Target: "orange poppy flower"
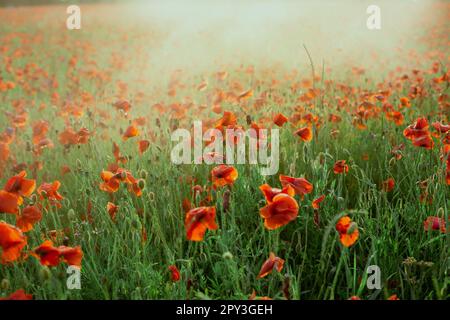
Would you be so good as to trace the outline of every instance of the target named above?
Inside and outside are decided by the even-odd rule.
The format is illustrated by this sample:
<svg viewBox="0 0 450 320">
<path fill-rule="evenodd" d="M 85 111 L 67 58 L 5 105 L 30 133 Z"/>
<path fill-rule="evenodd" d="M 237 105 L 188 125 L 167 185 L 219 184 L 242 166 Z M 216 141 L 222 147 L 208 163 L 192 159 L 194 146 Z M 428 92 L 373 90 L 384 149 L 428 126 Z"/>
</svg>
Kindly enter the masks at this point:
<svg viewBox="0 0 450 320">
<path fill-rule="evenodd" d="M 264 184 L 259 187 L 259 188 L 262 192 L 267 202 L 270 203 L 272 202 L 274 197 L 279 194 L 282 193 L 287 194 L 292 197 L 295 195 L 295 191 L 290 185 L 286 185 L 283 189 L 273 188 L 269 185 L 268 184 Z"/>
<path fill-rule="evenodd" d="M 294 134 L 298 135 L 302 141 L 303 140 L 304 142 L 308 142 L 312 140 L 312 130 L 308 127 L 304 127 L 295 131 Z"/>
<path fill-rule="evenodd" d="M 170 270 L 171 274 L 171 279 L 174 283 L 175 282 L 179 281 L 181 277 L 180 278 L 180 273 L 178 269 L 175 265 L 171 265 L 167 268 Z"/>
<path fill-rule="evenodd" d="M 65 131 L 61 132 L 59 136 L 59 140 L 61 144 L 66 146 L 71 145 L 85 144 L 88 142 L 90 134 L 89 130 L 85 128 L 80 129 L 77 133 L 74 129 L 69 127 Z"/>
<path fill-rule="evenodd" d="M 434 216 L 429 216 L 424 222 L 424 230 L 427 232 L 431 230 L 438 230 L 442 233 L 446 233 L 446 222 L 444 218 L 442 218 Z"/>
<path fill-rule="evenodd" d="M 235 126 L 237 123 L 237 119 L 234 113 L 229 111 L 224 111 L 222 118 L 217 121 L 215 125 L 216 128 L 220 129 L 225 127 Z"/>
<path fill-rule="evenodd" d="M 231 185 L 235 182 L 238 177 L 238 171 L 232 166 L 224 165 L 220 165 L 212 169 L 211 173 L 212 181 L 214 188 L 222 187 L 226 185 Z"/>
<path fill-rule="evenodd" d="M 22 250 L 27 243 L 27 239 L 19 229 L 14 226 L 10 225 L 5 222 L 0 222 L 0 246 L 2 249 L 1 256 L 1 263 L 4 264 L 12 262 L 17 260 L 20 256 Z"/>
<path fill-rule="evenodd" d="M 15 194 L 2 190 L 0 190 L 0 213 L 4 213 L 17 214 L 19 209 L 19 205 L 22 203 L 20 199 L 20 197 Z"/>
<path fill-rule="evenodd" d="M 361 300 L 361 298 L 357 296 L 351 296 L 351 297 L 346 300 Z"/>
<path fill-rule="evenodd" d="M 318 210 L 320 207 L 320 203 L 324 200 L 326 196 L 325 195 L 321 195 L 321 196 L 317 198 L 312 201 L 312 205 L 313 209 Z"/>
<path fill-rule="evenodd" d="M 61 207 L 60 200 L 64 199 L 65 198 L 61 195 L 60 195 L 58 191 L 61 185 L 61 183 L 57 180 L 52 183 L 44 183 L 39 187 L 37 191 L 41 198 L 41 199 L 45 199 L 45 198 L 49 200 L 51 204 L 56 206 L 59 208 Z"/>
<path fill-rule="evenodd" d="M 278 271 L 276 272 L 281 272 L 283 268 L 284 264 L 284 260 L 278 257 L 272 252 L 270 252 L 269 258 L 264 262 L 256 279 L 260 279 L 268 275 L 274 270 Z"/>
<path fill-rule="evenodd" d="M 138 142 L 138 146 L 139 152 L 141 155 L 148 149 L 150 145 L 150 141 L 146 140 L 142 140 Z"/>
<path fill-rule="evenodd" d="M 31 179 L 25 179 L 26 175 L 27 175 L 25 171 L 21 171 L 18 175 L 14 176 L 8 180 L 4 187 L 4 190 L 10 193 L 16 194 L 16 195 L 25 197 L 29 197 L 34 191 L 36 187 L 36 181 Z"/>
<path fill-rule="evenodd" d="M 288 195 L 283 193 L 279 193 L 271 200 L 273 201 L 269 203 L 264 207 L 260 209 L 260 215 L 264 220 L 264 225 L 267 229 L 272 230 L 276 229 L 283 226 L 296 219 L 298 215 L 299 206 L 296 200 L 292 197 Z"/>
<path fill-rule="evenodd" d="M 137 127 L 132 125 L 128 127 L 123 135 L 123 140 L 125 141 L 129 139 L 130 138 L 138 136 L 140 133 Z"/>
<path fill-rule="evenodd" d="M 400 300 L 396 294 L 392 295 L 386 300 Z"/>
<path fill-rule="evenodd" d="M 303 178 L 296 178 L 284 175 L 279 175 L 279 179 L 283 187 L 285 187 L 289 185 L 294 189 L 296 194 L 303 196 L 312 192 L 313 190 L 313 185 L 307 180 Z"/>
<path fill-rule="evenodd" d="M 336 175 L 337 174 L 347 173 L 349 171 L 349 167 L 346 163 L 346 160 L 339 160 L 334 164 L 333 171 Z"/>
<path fill-rule="evenodd" d="M 395 180 L 392 178 L 388 178 L 388 179 L 382 182 L 382 190 L 386 192 L 390 192 L 394 189 L 395 185 Z"/>
<path fill-rule="evenodd" d="M 42 218 L 42 213 L 39 207 L 35 205 L 33 206 L 29 206 L 23 209 L 22 213 L 16 217 L 16 224 L 18 228 L 20 228 L 22 232 L 27 232 L 33 229 L 33 225 L 40 221 Z"/>
<path fill-rule="evenodd" d="M 439 122 L 434 122 L 432 125 L 437 132 L 442 133 L 448 133 L 446 132 L 450 131 L 450 125 L 445 125 Z"/>
<path fill-rule="evenodd" d="M 131 109 L 131 105 L 128 101 L 124 100 L 120 100 L 116 102 L 112 105 L 118 110 L 122 110 L 125 114 Z"/>
<path fill-rule="evenodd" d="M 349 247 L 355 243 L 359 236 L 359 231 L 356 223 L 352 222 L 350 218 L 351 217 L 345 216 L 341 218 L 340 218 L 336 225 L 336 229 L 339 233 L 340 241 L 345 247 Z"/>
<path fill-rule="evenodd" d="M 20 289 L 16 291 L 8 296 L 9 297 L 0 298 L 0 300 L 21 300 L 32 300 L 33 298 L 34 297 L 30 294 L 26 294 L 24 290 L 22 289 Z"/>
<path fill-rule="evenodd" d="M 274 116 L 273 121 L 277 126 L 282 127 L 288 120 L 288 118 L 281 113 L 278 113 L 278 114 Z"/>
<path fill-rule="evenodd" d="M 406 138 L 412 141 L 413 145 L 420 147 L 423 147 L 427 149 L 432 149 L 434 145 L 434 142 L 429 131 L 429 127 L 427 119 L 422 117 L 417 119 L 415 123 L 411 125 L 404 129 L 403 134 Z"/>
<path fill-rule="evenodd" d="M 120 163 L 125 163 L 127 162 L 127 158 L 121 155 L 119 146 L 118 145 L 116 142 L 113 142 L 113 154 L 117 163 L 122 162 Z"/>
<path fill-rule="evenodd" d="M 107 205 L 107 211 L 113 221 L 115 220 L 115 216 L 117 212 L 119 207 L 114 204 L 115 203 L 108 202 Z"/>
<path fill-rule="evenodd" d="M 219 229 L 215 221 L 216 211 L 215 207 L 200 207 L 192 209 L 186 213 L 185 222 L 185 226 L 187 234 L 187 239 L 191 241 L 202 241 L 205 233 L 207 229 L 212 230 Z"/>
<path fill-rule="evenodd" d="M 39 259 L 41 264 L 47 266 L 57 266 L 60 262 L 64 262 L 70 265 L 81 267 L 81 263 L 83 255 L 83 253 L 80 247 L 73 248 L 64 246 L 54 247 L 52 241 L 46 240 L 38 247 L 34 249 L 32 255 Z"/>
<path fill-rule="evenodd" d="M 110 193 L 114 193 L 117 192 L 120 186 L 120 175 L 118 175 L 110 171 L 102 171 L 101 174 L 101 178 L 104 182 L 100 184 L 100 190 Z"/>
<path fill-rule="evenodd" d="M 398 111 L 392 111 L 386 113 L 386 118 L 391 121 L 392 121 L 398 126 L 402 125 L 404 120 L 404 117 L 402 113 Z"/>
</svg>

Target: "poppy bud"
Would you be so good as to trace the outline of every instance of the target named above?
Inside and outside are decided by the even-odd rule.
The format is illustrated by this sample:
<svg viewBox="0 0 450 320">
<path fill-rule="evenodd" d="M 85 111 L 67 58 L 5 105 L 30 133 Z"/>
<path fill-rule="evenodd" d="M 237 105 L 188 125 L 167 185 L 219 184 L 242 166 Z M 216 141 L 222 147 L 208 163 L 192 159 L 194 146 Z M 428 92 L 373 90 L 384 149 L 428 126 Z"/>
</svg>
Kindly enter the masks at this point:
<svg viewBox="0 0 450 320">
<path fill-rule="evenodd" d="M 67 211 L 67 216 L 70 220 L 74 220 L 76 216 L 75 213 L 76 212 L 72 209 L 69 209 L 68 213 Z"/>
<path fill-rule="evenodd" d="M 444 218 L 444 208 L 440 207 L 437 212 L 437 216 L 440 217 Z"/>
<path fill-rule="evenodd" d="M 5 291 L 9 290 L 10 286 L 10 281 L 8 279 L 4 278 L 1 282 L 0 287 L 3 291 Z"/>
<path fill-rule="evenodd" d="M 141 188 L 141 190 L 145 188 L 145 184 L 146 184 L 144 179 L 139 179 L 137 184 L 139 188 L 140 190 Z"/>
<path fill-rule="evenodd" d="M 42 281 L 46 281 L 50 279 L 52 275 L 52 274 L 50 270 L 47 266 L 43 266 L 39 271 L 39 276 L 41 280 Z"/>
<path fill-rule="evenodd" d="M 149 201 L 151 202 L 155 201 L 155 194 L 153 192 L 149 192 L 148 195 Z"/>
<path fill-rule="evenodd" d="M 140 174 L 139 174 L 142 179 L 147 179 L 148 175 L 148 172 L 146 170 L 142 169 L 140 172 Z"/>
<path fill-rule="evenodd" d="M 247 115 L 246 117 L 246 121 L 248 125 L 251 125 L 252 123 L 252 119 L 250 115 Z"/>
<path fill-rule="evenodd" d="M 227 260 L 229 260 L 233 259 L 233 256 L 231 252 L 227 251 L 228 252 L 223 253 L 223 258 Z"/>
</svg>

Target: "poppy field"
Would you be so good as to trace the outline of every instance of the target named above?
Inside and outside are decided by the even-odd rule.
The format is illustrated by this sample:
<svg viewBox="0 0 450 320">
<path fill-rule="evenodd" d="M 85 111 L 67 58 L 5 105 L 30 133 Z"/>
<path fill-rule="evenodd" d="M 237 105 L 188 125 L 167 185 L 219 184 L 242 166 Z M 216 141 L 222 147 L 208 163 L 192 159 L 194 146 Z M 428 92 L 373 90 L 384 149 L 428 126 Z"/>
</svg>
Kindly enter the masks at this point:
<svg viewBox="0 0 450 320">
<path fill-rule="evenodd" d="M 236 14 L 238 21 L 214 12 L 214 3 L 200 17 L 196 7 L 187 13 L 170 7 L 170 15 L 147 18 L 142 7 L 124 4 L 81 4 L 81 30 L 67 30 L 65 4 L 0 8 L 0 299 L 113 299 L 153 299 L 398 300 L 448 300 L 449 272 L 450 145 L 449 38 L 450 2 L 424 1 L 419 12 L 401 27 L 399 12 L 383 13 L 381 30 L 366 29 L 366 4 L 356 7 L 355 26 L 319 27 L 338 10 L 311 7 L 321 14 L 289 20 L 280 14 L 279 25 L 250 19 L 244 8 Z M 193 133 L 194 121 L 201 121 L 203 132 L 211 128 L 225 135 L 227 128 L 240 131 L 253 129 L 259 142 L 279 138 L 279 144 L 269 144 L 268 152 L 277 153 L 276 174 L 261 175 L 262 163 L 229 163 L 230 155 L 205 147 L 217 145 L 218 137 L 200 137 L 202 163 L 193 152 L 191 164 L 173 162 L 174 134 L 178 128 Z M 278 12 L 270 7 L 259 14 L 269 19 Z M 194 134 L 184 144 L 195 149 Z M 217 22 L 222 20 L 236 28 L 231 31 Z M 241 138 L 235 136 L 225 142 L 236 145 Z M 340 29 L 339 35 L 328 33 Z"/>
</svg>

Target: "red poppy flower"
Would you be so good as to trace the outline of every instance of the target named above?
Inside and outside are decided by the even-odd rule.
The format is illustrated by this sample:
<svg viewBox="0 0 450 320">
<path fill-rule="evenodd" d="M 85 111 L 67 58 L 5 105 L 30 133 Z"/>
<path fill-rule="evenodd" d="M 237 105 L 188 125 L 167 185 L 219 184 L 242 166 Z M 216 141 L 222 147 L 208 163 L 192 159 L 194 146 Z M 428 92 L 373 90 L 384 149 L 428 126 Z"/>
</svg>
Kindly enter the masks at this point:
<svg viewBox="0 0 450 320">
<path fill-rule="evenodd" d="M 359 236 L 359 231 L 356 223 L 352 222 L 352 220 L 347 216 L 343 216 L 345 217 L 340 218 L 336 225 L 336 229 L 338 232 L 340 237 L 340 241 L 345 247 L 349 247 L 355 243 Z"/>
<path fill-rule="evenodd" d="M 395 185 L 395 180 L 392 178 L 388 178 L 388 179 L 382 182 L 382 190 L 386 192 L 390 192 L 394 189 Z"/>
<path fill-rule="evenodd" d="M 448 133 L 446 132 L 450 131 L 450 125 L 445 125 L 439 122 L 434 122 L 432 125 L 437 132 L 442 133 Z"/>
<path fill-rule="evenodd" d="M 277 126 L 282 127 L 288 120 L 288 118 L 281 113 L 278 113 L 278 114 L 274 116 L 273 121 Z"/>
<path fill-rule="evenodd" d="M 265 184 L 259 187 L 259 188 L 262 192 L 267 202 L 270 203 L 272 202 L 274 197 L 279 194 L 282 193 L 287 194 L 292 197 L 295 195 L 295 191 L 290 185 L 286 185 L 283 189 L 273 188 L 269 186 L 271 185 Z"/>
<path fill-rule="evenodd" d="M 223 114 L 222 118 L 217 121 L 215 125 L 216 128 L 219 129 L 226 128 L 231 126 L 235 126 L 237 123 L 237 119 L 234 113 L 229 111 L 225 111 Z"/>
<path fill-rule="evenodd" d="M 434 216 L 429 216 L 424 222 L 424 230 L 427 232 L 431 230 L 438 230 L 442 233 L 446 233 L 446 222 L 444 218 L 442 218 Z"/>
<path fill-rule="evenodd" d="M 296 194 L 303 196 L 312 192 L 313 190 L 313 185 L 307 180 L 303 178 L 296 178 L 284 175 L 279 175 L 279 179 L 283 187 L 285 187 L 289 185 L 294 189 Z"/>
<path fill-rule="evenodd" d="M 27 243 L 27 239 L 19 229 L 14 226 L 8 224 L 4 222 L 0 222 L 0 247 L 2 248 L 1 259 L 1 263 L 4 264 L 12 262 L 17 260 L 20 256 L 22 250 Z"/>
<path fill-rule="evenodd" d="M 412 141 L 413 145 L 420 147 L 423 147 L 427 149 L 432 149 L 434 145 L 434 142 L 429 131 L 429 127 L 428 122 L 426 118 L 418 118 L 415 123 L 409 126 L 403 131 L 403 135 L 408 139 Z"/>
<path fill-rule="evenodd" d="M 24 290 L 22 289 L 20 289 L 16 291 L 8 296 L 9 297 L 0 298 L 0 300 L 32 300 L 33 298 L 34 297 L 30 294 L 26 294 Z"/>
<path fill-rule="evenodd" d="M 28 197 L 33 193 L 36 187 L 36 181 L 31 179 L 25 179 L 26 175 L 27 175 L 25 171 L 21 171 L 18 175 L 14 176 L 8 180 L 4 187 L 4 190 L 11 193 L 15 194 L 19 196 Z"/>
<path fill-rule="evenodd" d="M 317 210 L 318 209 L 320 208 L 320 203 L 324 200 L 326 196 L 325 195 L 321 195 L 321 196 L 317 198 L 312 201 L 312 205 L 313 209 Z"/>
<path fill-rule="evenodd" d="M 396 294 L 392 295 L 386 300 L 400 300 Z"/>
<path fill-rule="evenodd" d="M 264 262 L 257 277 L 257 279 L 263 278 L 269 274 L 274 270 L 278 271 L 276 272 L 281 272 L 283 268 L 284 264 L 284 260 L 278 257 L 272 252 L 271 252 L 268 259 Z"/>
<path fill-rule="evenodd" d="M 304 127 L 295 131 L 294 134 L 298 135 L 302 141 L 308 142 L 312 140 L 312 130 L 308 127 Z"/>
<path fill-rule="evenodd" d="M 61 207 L 60 200 L 64 199 L 65 198 L 61 195 L 60 195 L 58 191 L 61 185 L 62 184 L 58 181 L 54 181 L 53 183 L 44 183 L 39 187 L 37 191 L 38 193 L 41 197 L 41 199 L 48 199 L 52 205 L 56 205 L 59 209 Z"/>
<path fill-rule="evenodd" d="M 264 207 L 260 209 L 260 215 L 264 220 L 264 224 L 267 229 L 272 230 L 276 229 L 283 226 L 296 219 L 298 215 L 298 211 L 299 207 L 297 201 L 292 197 L 288 195 L 283 193 L 279 193 L 271 200 L 273 201 L 269 203 Z"/>
<path fill-rule="evenodd" d="M 114 204 L 115 203 L 108 202 L 107 205 L 107 211 L 113 221 L 115 220 L 115 216 L 117 212 L 119 207 Z"/>
<path fill-rule="evenodd" d="M 64 262 L 70 265 L 81 267 L 81 263 L 83 255 L 83 253 L 80 247 L 75 247 L 75 248 L 63 246 L 58 247 L 54 247 L 52 241 L 46 239 L 40 246 L 33 250 L 33 255 L 40 260 L 40 264 L 47 266 L 57 266 L 60 262 Z"/>
<path fill-rule="evenodd" d="M 216 188 L 221 187 L 227 185 L 231 185 L 235 182 L 238 177 L 238 171 L 232 166 L 224 165 L 220 165 L 212 169 L 211 173 L 213 186 Z"/>
<path fill-rule="evenodd" d="M 135 126 L 132 125 L 128 127 L 123 135 L 123 140 L 125 141 L 129 139 L 130 138 L 138 136 L 140 134 L 139 129 Z"/>
<path fill-rule="evenodd" d="M 187 239 L 193 241 L 202 241 L 205 233 L 207 229 L 212 230 L 219 229 L 215 221 L 216 211 L 215 207 L 200 207 L 192 209 L 186 213 L 185 222 L 185 227 L 187 234 Z"/>
<path fill-rule="evenodd" d="M 100 188 L 101 190 L 106 192 L 111 193 L 117 192 L 120 186 L 120 182 L 122 178 L 120 174 L 118 175 L 110 171 L 102 171 L 101 174 L 101 178 L 104 182 L 100 184 Z"/>
<path fill-rule="evenodd" d="M 15 194 L 2 190 L 0 190 L 0 213 L 4 213 L 17 214 L 19 210 L 19 205 L 22 203 L 20 197 Z"/>
<path fill-rule="evenodd" d="M 40 221 L 42 218 L 42 213 L 39 207 L 35 205 L 31 206 L 29 206 L 23 209 L 22 213 L 16 217 L 16 224 L 18 228 L 20 228 L 22 232 L 27 232 L 33 229 L 33 225 Z"/>
<path fill-rule="evenodd" d="M 171 274 L 171 280 L 174 282 L 176 282 L 180 280 L 180 273 L 178 269 L 175 265 L 171 265 L 167 268 L 170 270 Z"/>
<path fill-rule="evenodd" d="M 349 171 L 349 167 L 346 163 L 346 160 L 339 160 L 334 164 L 333 171 L 336 175 L 337 174 L 347 173 Z"/>
<path fill-rule="evenodd" d="M 138 142 L 138 146 L 139 152 L 141 155 L 148 149 L 150 145 L 150 141 L 146 140 L 141 140 Z"/>
</svg>

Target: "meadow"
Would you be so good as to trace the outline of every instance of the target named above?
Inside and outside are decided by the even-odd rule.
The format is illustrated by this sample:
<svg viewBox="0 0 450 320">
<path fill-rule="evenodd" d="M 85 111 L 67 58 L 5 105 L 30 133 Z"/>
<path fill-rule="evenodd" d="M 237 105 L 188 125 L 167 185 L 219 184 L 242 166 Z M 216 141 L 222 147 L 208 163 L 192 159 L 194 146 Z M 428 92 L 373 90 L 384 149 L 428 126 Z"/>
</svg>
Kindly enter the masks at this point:
<svg viewBox="0 0 450 320">
<path fill-rule="evenodd" d="M 448 40 L 450 3 L 431 0 L 402 41 L 386 44 L 375 50 L 376 42 L 354 43 L 350 36 L 342 36 L 342 48 L 333 47 L 328 60 L 326 43 L 338 46 L 339 38 L 328 37 L 319 29 L 304 41 L 289 37 L 281 40 L 270 35 L 274 47 L 290 45 L 296 50 L 262 49 L 264 34 L 252 39 L 238 38 L 252 29 L 241 25 L 240 34 L 227 37 L 215 34 L 193 20 L 179 28 L 172 20 L 148 21 L 139 9 L 130 13 L 125 5 L 82 5 L 83 21 L 82 30 L 65 30 L 66 11 L 64 5 L 11 8 L 0 8 L 0 222 L 0 297 L 47 299 L 373 299 L 448 299 L 449 274 L 450 140 L 449 59 Z M 279 169 L 275 175 L 263 176 L 258 165 L 174 164 L 170 156 L 174 145 L 170 135 L 178 128 L 191 129 L 194 121 L 202 121 L 204 128 L 279 129 Z M 68 289 L 69 264 L 81 269 L 81 289 Z M 368 288 L 368 266 L 379 266 L 380 289 Z"/>
</svg>

